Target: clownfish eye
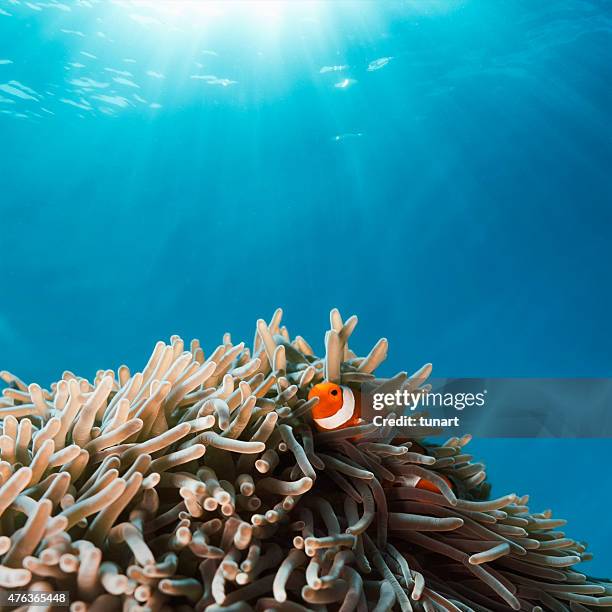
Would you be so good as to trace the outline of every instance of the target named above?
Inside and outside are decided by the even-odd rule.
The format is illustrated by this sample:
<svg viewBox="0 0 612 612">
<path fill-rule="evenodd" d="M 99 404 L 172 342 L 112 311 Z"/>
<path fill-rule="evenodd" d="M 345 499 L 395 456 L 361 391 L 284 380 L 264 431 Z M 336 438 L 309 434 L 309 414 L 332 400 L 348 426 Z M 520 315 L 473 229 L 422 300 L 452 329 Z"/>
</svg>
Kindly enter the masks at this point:
<svg viewBox="0 0 612 612">
<path fill-rule="evenodd" d="M 338 390 L 336 389 L 332 389 L 331 391 L 331 395 L 336 396 L 338 394 Z"/>
</svg>

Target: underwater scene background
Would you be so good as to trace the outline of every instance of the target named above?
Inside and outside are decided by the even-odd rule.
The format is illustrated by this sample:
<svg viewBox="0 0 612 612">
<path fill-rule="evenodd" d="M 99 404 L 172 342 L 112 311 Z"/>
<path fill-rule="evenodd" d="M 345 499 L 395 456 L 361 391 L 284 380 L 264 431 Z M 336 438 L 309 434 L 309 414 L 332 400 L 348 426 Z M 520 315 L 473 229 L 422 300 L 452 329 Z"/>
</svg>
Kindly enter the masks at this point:
<svg viewBox="0 0 612 612">
<path fill-rule="evenodd" d="M 283 306 L 286 322 L 308 338 L 322 338 L 331 306 L 361 319 L 353 344 L 363 353 L 383 334 L 391 340 L 386 375 L 432 362 L 436 376 L 557 377 L 609 377 L 611 369 L 611 151 L 612 3 L 584 1 L 252 2 L 0 1 L 0 196 L 1 258 L 4 281 L 0 311 L 0 365 L 27 380 L 49 384 L 66 368 L 92 377 L 98 368 L 142 365 L 156 340 L 177 333 L 213 348 L 226 330 L 241 338 L 253 335 L 252 322 Z M 588 541 L 595 558 L 584 571 L 609 576 L 612 560 L 610 440 L 473 440 L 470 451 L 485 461 L 494 492 L 530 493 L 532 505 L 568 519 L 574 536 Z"/>
</svg>

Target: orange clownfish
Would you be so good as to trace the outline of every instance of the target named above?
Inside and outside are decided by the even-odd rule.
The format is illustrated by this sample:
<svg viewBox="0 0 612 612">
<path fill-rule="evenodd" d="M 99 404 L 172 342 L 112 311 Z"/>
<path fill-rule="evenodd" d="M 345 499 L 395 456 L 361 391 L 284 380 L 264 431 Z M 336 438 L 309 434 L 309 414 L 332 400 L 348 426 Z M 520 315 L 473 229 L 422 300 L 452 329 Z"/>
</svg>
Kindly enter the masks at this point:
<svg viewBox="0 0 612 612">
<path fill-rule="evenodd" d="M 440 488 L 432 482 L 423 478 L 419 478 L 415 485 L 415 488 L 428 491 L 439 494 L 441 494 Z M 442 474 L 438 474 L 446 483 L 452 490 L 454 490 L 454 486 L 448 478 Z"/>
<path fill-rule="evenodd" d="M 312 387 L 308 395 L 308 399 L 319 398 L 318 402 L 312 409 L 313 420 L 318 429 L 322 431 L 338 429 L 358 425 L 360 421 L 360 402 L 358 394 L 348 387 L 330 382 L 322 382 Z"/>
<path fill-rule="evenodd" d="M 428 491 L 439 494 L 442 494 L 438 486 L 432 482 L 423 478 L 418 478 L 417 476 L 414 486 L 415 488 Z M 411 442 L 410 451 L 425 455 L 428 454 L 425 448 L 416 442 Z M 455 488 L 452 482 L 444 474 L 438 473 L 438 476 L 443 479 L 454 492 Z"/>
</svg>

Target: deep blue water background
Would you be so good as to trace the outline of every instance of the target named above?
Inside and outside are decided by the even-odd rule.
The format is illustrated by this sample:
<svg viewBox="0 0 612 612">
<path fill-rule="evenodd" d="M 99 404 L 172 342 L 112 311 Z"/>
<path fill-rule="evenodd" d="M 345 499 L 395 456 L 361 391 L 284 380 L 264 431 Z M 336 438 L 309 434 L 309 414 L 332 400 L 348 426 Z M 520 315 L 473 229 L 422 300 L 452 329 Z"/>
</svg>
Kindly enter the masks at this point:
<svg viewBox="0 0 612 612">
<path fill-rule="evenodd" d="M 155 340 L 177 333 L 212 347 L 227 329 L 237 338 L 252 339 L 255 319 L 283 306 L 290 331 L 306 336 L 319 351 L 331 306 L 360 317 L 355 346 L 365 352 L 381 335 L 391 339 L 387 373 L 433 361 L 438 376 L 609 377 L 612 369 L 611 211 L 612 4 L 586 1 L 342 2 L 291 6 L 281 3 L 198 7 L 169 3 L 182 16 L 141 4 L 101 2 L 0 2 L 0 124 L 0 259 L 4 281 L 0 309 L 0 366 L 47 385 L 68 368 L 90 377 L 100 367 L 141 366 Z M 597 558 L 584 570 L 612 575 L 610 440 L 476 440 L 471 450 L 484 458 L 496 493 L 531 492 L 533 508 L 550 508 L 570 520 L 569 534 L 589 541 Z M 370 61 L 392 57 L 381 69 L 367 71 Z M 321 73 L 323 66 L 347 67 Z"/>
</svg>

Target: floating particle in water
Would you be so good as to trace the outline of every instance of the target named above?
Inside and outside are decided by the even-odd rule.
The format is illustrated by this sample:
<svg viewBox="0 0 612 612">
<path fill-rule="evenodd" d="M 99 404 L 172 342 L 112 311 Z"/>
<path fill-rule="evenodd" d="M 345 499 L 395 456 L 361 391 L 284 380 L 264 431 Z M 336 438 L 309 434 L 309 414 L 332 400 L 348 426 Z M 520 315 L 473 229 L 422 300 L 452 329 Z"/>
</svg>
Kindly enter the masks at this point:
<svg viewBox="0 0 612 612">
<path fill-rule="evenodd" d="M 68 64 L 69 67 L 77 69 L 85 68 L 86 67 L 84 64 L 77 62 L 72 62 Z"/>
<path fill-rule="evenodd" d="M 214 75 L 192 75 L 189 77 L 193 80 L 200 80 L 205 82 L 210 85 L 217 85 L 225 87 L 232 85 L 237 84 L 237 81 L 226 78 L 220 78 Z"/>
<path fill-rule="evenodd" d="M 6 65 L 14 63 L 11 61 L 13 60 L 6 59 L 0 59 L 0 65 Z"/>
<path fill-rule="evenodd" d="M 218 53 L 212 50 L 202 50 L 200 54 L 205 55 L 217 57 L 218 55 Z"/>
<path fill-rule="evenodd" d="M 130 58 L 124 58 L 122 61 L 126 63 L 132 64 L 136 64 L 138 62 L 134 59 Z"/>
<path fill-rule="evenodd" d="M 350 78 L 346 78 L 334 85 L 335 88 L 342 89 L 346 89 L 358 82 L 357 81 L 357 80 Z"/>
<path fill-rule="evenodd" d="M 363 137 L 363 133 L 359 132 L 348 132 L 350 133 L 345 133 L 337 135 L 333 137 L 333 141 L 336 142 L 347 140 L 356 139 Z"/>
<path fill-rule="evenodd" d="M 331 66 L 324 66 L 319 70 L 320 74 L 323 74 L 333 72 L 337 72 L 345 70 L 349 68 L 349 66 L 347 65 L 333 65 Z"/>
<path fill-rule="evenodd" d="M 0 9 L 0 15 L 11 17 L 12 15 L 12 14 L 8 12 L 1 8 Z"/>
<path fill-rule="evenodd" d="M 88 77 L 83 77 L 69 81 L 69 85 L 70 84 L 76 87 L 81 87 L 85 89 L 103 89 L 108 87 L 110 83 L 100 82 Z"/>
<path fill-rule="evenodd" d="M 77 101 L 67 98 L 63 98 L 59 100 L 61 103 L 81 109 L 81 110 L 92 111 L 93 109 L 90 103 L 86 100 L 82 98 Z"/>
<path fill-rule="evenodd" d="M 48 3 L 39 3 L 39 6 L 46 8 L 58 9 L 64 12 L 71 12 L 71 8 L 67 5 L 62 3 L 56 2 L 50 2 Z"/>
<path fill-rule="evenodd" d="M 0 86 L 0 91 L 17 98 L 27 100 L 38 101 L 39 97 L 36 91 L 24 85 L 17 81 L 12 80 L 7 83 Z"/>
<path fill-rule="evenodd" d="M 129 79 L 128 79 L 124 77 L 114 77 L 113 81 L 119 84 L 134 88 L 140 88 L 140 86 Z"/>
<path fill-rule="evenodd" d="M 164 79 L 165 77 L 165 75 L 159 72 L 153 71 L 154 70 L 150 70 L 145 73 L 149 76 L 156 79 Z"/>
<path fill-rule="evenodd" d="M 84 56 L 85 57 L 92 59 L 99 59 L 95 55 L 86 51 L 80 51 L 80 54 Z"/>
<path fill-rule="evenodd" d="M 232 85 L 237 84 L 237 81 L 225 78 L 219 78 L 214 80 L 209 81 L 210 86 L 211 85 L 219 85 L 223 87 L 226 87 Z"/>
<path fill-rule="evenodd" d="M 80 37 L 85 37 L 85 34 L 82 32 L 77 30 L 65 29 L 63 27 L 60 31 L 63 33 Z"/>
<path fill-rule="evenodd" d="M 162 108 L 162 105 L 158 103 L 151 103 L 148 108 L 155 109 L 153 110 Z"/>
<path fill-rule="evenodd" d="M 379 70 L 388 64 L 393 58 L 391 55 L 387 57 L 382 57 L 372 61 L 368 64 L 367 71 L 371 72 Z"/>
<path fill-rule="evenodd" d="M 23 119 L 27 119 L 28 115 L 24 113 L 11 111 L 5 110 L 4 110 L 0 112 L 4 114 L 10 115 L 17 118 Z"/>
<path fill-rule="evenodd" d="M 133 76 L 131 72 L 124 70 L 119 70 L 112 68 L 107 67 L 103 69 L 107 72 L 121 76 L 128 77 L 129 77 Z"/>
<path fill-rule="evenodd" d="M 130 102 L 125 97 L 119 96 L 112 96 L 101 94 L 98 95 L 94 96 L 93 95 L 92 99 L 98 100 L 111 105 L 117 106 L 123 108 L 130 106 Z"/>
</svg>

